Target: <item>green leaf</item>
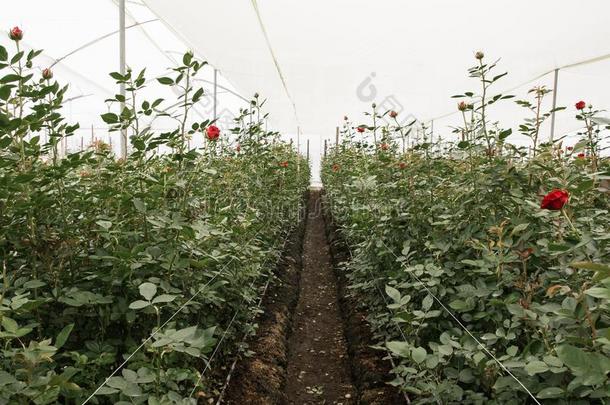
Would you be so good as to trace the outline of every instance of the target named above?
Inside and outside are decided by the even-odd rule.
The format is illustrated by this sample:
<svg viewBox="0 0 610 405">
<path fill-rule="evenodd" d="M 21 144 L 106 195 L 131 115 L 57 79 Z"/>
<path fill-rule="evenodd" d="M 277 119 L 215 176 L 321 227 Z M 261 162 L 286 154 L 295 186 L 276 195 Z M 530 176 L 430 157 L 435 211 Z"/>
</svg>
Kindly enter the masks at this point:
<svg viewBox="0 0 610 405">
<path fill-rule="evenodd" d="M 148 301 L 138 300 L 136 300 L 129 305 L 129 308 L 132 309 L 136 310 L 141 309 L 147 307 L 152 304 Z"/>
<path fill-rule="evenodd" d="M 166 77 L 162 77 L 157 79 L 159 83 L 166 85 L 173 85 L 174 83 L 174 81 L 170 78 Z"/>
<path fill-rule="evenodd" d="M 105 229 L 105 230 L 109 230 L 112 226 L 112 222 L 104 220 L 98 220 L 100 221 L 96 221 L 96 224 Z"/>
<path fill-rule="evenodd" d="M 7 332 L 16 333 L 19 328 L 19 327 L 16 321 L 6 316 L 3 316 L 2 319 L 1 323 L 4 328 Z"/>
<path fill-rule="evenodd" d="M 564 392 L 565 391 L 561 388 L 557 387 L 548 387 L 541 390 L 537 393 L 536 397 L 540 399 L 557 398 L 563 396 Z"/>
<path fill-rule="evenodd" d="M 408 358 L 410 355 L 410 349 L 411 347 L 409 343 L 400 341 L 391 341 L 386 343 L 386 347 L 393 353 L 399 356 L 404 358 Z"/>
<path fill-rule="evenodd" d="M 133 203 L 137 211 L 141 213 L 145 213 L 146 211 L 146 206 L 144 202 L 141 199 L 135 198 L 133 199 Z"/>
<path fill-rule="evenodd" d="M 75 325 L 76 324 L 72 323 L 63 328 L 61 331 L 57 336 L 54 346 L 58 349 L 62 347 L 63 347 Z"/>
<path fill-rule="evenodd" d="M 192 98 L 192 102 L 194 103 L 198 102 L 201 98 L 203 96 L 204 92 L 203 88 L 199 88 L 194 94 Z"/>
<path fill-rule="evenodd" d="M 594 287 L 585 291 L 586 294 L 596 298 L 610 300 L 610 288 Z"/>
<path fill-rule="evenodd" d="M 511 233 L 511 236 L 519 233 L 525 230 L 530 224 L 528 223 L 523 223 L 514 227 Z"/>
<path fill-rule="evenodd" d="M 0 82 L 4 83 L 8 83 L 16 81 L 19 81 L 21 77 L 19 75 L 15 74 L 9 74 L 1 78 L 0 81 Z"/>
<path fill-rule="evenodd" d="M 104 113 L 106 114 L 102 114 L 101 117 L 104 122 L 108 124 L 115 124 L 119 122 L 119 119 L 117 115 L 113 113 Z"/>
<path fill-rule="evenodd" d="M 385 290 L 386 294 L 395 302 L 398 303 L 400 302 L 401 296 L 400 292 L 396 289 L 388 285 L 386 285 Z"/>
<path fill-rule="evenodd" d="M 8 58 L 8 54 L 5 47 L 4 47 L 0 45 L 0 61 L 6 61 Z"/>
<path fill-rule="evenodd" d="M 427 354 L 426 350 L 422 347 L 416 347 L 418 348 L 413 348 L 411 352 L 411 356 L 416 363 L 422 363 L 426 358 Z"/>
<path fill-rule="evenodd" d="M 140 293 L 146 300 L 151 301 L 154 296 L 155 296 L 157 291 L 157 287 L 154 283 L 147 282 L 140 285 L 139 288 Z"/>
<path fill-rule="evenodd" d="M 9 86 L 0 86 L 0 99 L 5 101 L 9 99 L 11 94 L 11 87 Z"/>
<path fill-rule="evenodd" d="M 548 365 L 545 362 L 541 361 L 532 361 L 527 364 L 524 368 L 525 371 L 531 376 L 548 371 L 549 369 Z"/>
<path fill-rule="evenodd" d="M 124 81 L 125 79 L 123 75 L 118 72 L 111 72 L 109 75 L 114 79 L 118 81 Z"/>
<path fill-rule="evenodd" d="M 178 296 L 166 294 L 162 294 L 154 298 L 155 299 L 151 302 L 154 304 L 171 302 Z"/>
</svg>

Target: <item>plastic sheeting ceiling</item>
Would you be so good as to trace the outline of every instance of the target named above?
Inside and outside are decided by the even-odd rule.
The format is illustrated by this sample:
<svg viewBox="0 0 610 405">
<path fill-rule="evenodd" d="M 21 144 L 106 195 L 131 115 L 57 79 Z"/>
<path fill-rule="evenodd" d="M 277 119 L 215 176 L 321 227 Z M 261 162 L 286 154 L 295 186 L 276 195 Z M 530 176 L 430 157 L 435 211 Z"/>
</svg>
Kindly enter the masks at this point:
<svg viewBox="0 0 610 405">
<path fill-rule="evenodd" d="M 558 106 L 568 106 L 567 110 L 557 114 L 556 137 L 579 128 L 574 118 L 574 103 L 581 99 L 600 107 L 610 107 L 610 61 L 602 56 L 610 54 L 610 3 L 606 0 L 573 1 L 557 0 L 515 0 L 508 2 L 436 0 L 416 1 L 382 0 L 311 0 L 307 1 L 239 0 L 208 1 L 192 0 L 144 0 L 151 10 L 194 50 L 206 56 L 244 94 L 259 92 L 267 98 L 272 122 L 281 131 L 294 133 L 299 125 L 302 132 L 313 137 L 334 139 L 334 132 L 346 113 L 358 123 L 366 123 L 362 112 L 375 102 L 383 109 L 396 109 L 405 121 L 410 115 L 422 121 L 434 120 L 435 133 L 448 139 L 451 135 L 450 125 L 459 123 L 460 115 L 445 115 L 456 111 L 456 100 L 449 98 L 455 94 L 478 89 L 479 83 L 468 78 L 467 69 L 475 64 L 474 53 L 479 50 L 484 52 L 488 62 L 501 58 L 496 73 L 509 72 L 495 87 L 494 93 L 509 90 L 517 99 L 526 97 L 527 90 L 537 84 L 553 88 L 552 70 L 602 57 L 600 61 L 561 69 L 559 73 Z M 503 126 L 515 128 L 528 113 L 511 101 L 490 111 L 492 120 L 500 120 Z M 543 137 L 548 135 L 548 123 Z"/>
<path fill-rule="evenodd" d="M 119 133 L 108 133 L 106 125 L 99 116 L 109 110 L 104 100 L 119 92 L 118 87 L 108 73 L 119 70 L 119 21 L 118 0 L 57 0 L 51 1 L 21 0 L 17 2 L 3 2 L 0 17 L 0 43 L 13 53 L 14 46 L 5 33 L 13 26 L 20 26 L 25 34 L 21 46 L 27 49 L 44 49 L 43 54 L 37 58 L 34 71 L 53 65 L 54 78 L 63 84 L 70 84 L 66 103 L 63 111 L 69 122 L 80 122 L 81 128 L 75 136 L 68 139 L 67 152 L 80 149 L 82 143 L 85 148 L 90 142 L 92 137 L 112 143 L 114 150 L 119 153 Z M 134 0 L 126 0 L 126 24 L 128 28 L 126 32 L 126 64 L 137 72 L 145 67 L 147 72 L 147 78 L 151 79 L 140 100 L 147 99 L 165 98 L 170 103 L 178 97 L 167 87 L 159 85 L 154 79 L 165 74 L 181 60 L 182 55 L 189 48 L 167 28 L 145 5 Z M 233 125 L 232 119 L 240 108 L 247 105 L 243 100 L 219 88 L 217 110 L 221 126 L 228 127 Z M 198 105 L 193 118 L 210 118 L 213 114 L 213 100 L 212 95 L 213 67 L 203 69 L 197 78 L 205 80 L 196 83 L 208 92 Z M 169 123 L 158 120 L 153 127 L 159 130 L 167 129 Z M 219 85 L 234 90 L 223 77 L 219 76 Z M 193 145 L 202 144 L 202 137 L 193 141 Z"/>
</svg>

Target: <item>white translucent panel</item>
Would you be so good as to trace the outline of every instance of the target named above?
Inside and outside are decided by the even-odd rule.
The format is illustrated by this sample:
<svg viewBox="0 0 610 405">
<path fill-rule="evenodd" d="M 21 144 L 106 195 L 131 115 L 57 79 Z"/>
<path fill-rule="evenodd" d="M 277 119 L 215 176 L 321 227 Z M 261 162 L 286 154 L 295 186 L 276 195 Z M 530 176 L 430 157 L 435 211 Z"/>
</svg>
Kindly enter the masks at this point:
<svg viewBox="0 0 610 405">
<path fill-rule="evenodd" d="M 66 103 L 64 112 L 70 121 L 81 123 L 81 128 L 76 136 L 68 140 L 68 150 L 75 150 L 90 143 L 91 135 L 107 142 L 112 138 L 115 151 L 119 150 L 118 133 L 108 134 L 106 125 L 99 116 L 109 110 L 104 100 L 119 92 L 118 87 L 107 73 L 119 70 L 119 40 L 117 32 L 119 27 L 119 13 L 116 2 L 111 0 L 60 0 L 49 2 L 22 0 L 5 6 L 0 16 L 1 44 L 11 50 L 14 45 L 5 34 L 12 26 L 20 26 L 26 34 L 21 44 L 24 48 L 44 49 L 44 53 L 37 60 L 41 68 L 53 65 L 54 77 L 62 83 L 71 83 L 67 99 L 73 100 Z M 137 71 L 145 67 L 151 83 L 141 96 L 140 100 L 162 98 L 176 101 L 176 96 L 167 87 L 159 85 L 154 79 L 167 74 L 171 68 L 181 61 L 183 55 L 189 48 L 144 5 L 136 1 L 127 1 L 126 25 L 142 24 L 126 30 L 126 58 L 128 66 Z M 196 108 L 194 119 L 213 118 L 213 67 L 206 67 L 199 75 L 198 85 L 204 87 L 207 94 Z M 245 102 L 231 93 L 218 89 L 217 110 L 224 127 L 228 127 L 232 117 L 236 115 Z M 225 78 L 219 75 L 217 84 L 235 91 Z M 155 123 L 156 129 L 164 129 L 163 121 Z M 194 140 L 195 145 L 202 142 L 202 136 Z M 205 58 L 205 54 L 196 54 L 201 58 Z M 95 43 L 85 47 L 90 41 Z"/>
<path fill-rule="evenodd" d="M 544 82 L 552 88 L 552 73 L 531 83 L 532 79 L 556 68 L 608 54 L 610 2 L 600 0 L 582 2 L 558 0 L 516 0 L 509 2 L 434 0 L 408 2 L 396 0 L 274 1 L 250 1 L 144 0 L 146 4 L 195 50 L 206 55 L 244 94 L 259 91 L 269 97 L 273 123 L 283 130 L 294 132 L 297 125 L 306 133 L 330 138 L 344 114 L 364 111 L 373 102 L 400 110 L 402 117 L 412 115 L 424 121 L 455 111 L 455 102 L 450 96 L 476 87 L 477 83 L 467 77 L 467 68 L 475 64 L 474 53 L 479 50 L 485 51 L 487 62 L 501 57 L 498 72 L 509 71 L 509 75 L 498 83 L 497 92 L 520 86 L 513 92 L 522 97 L 532 85 Z M 603 106 L 610 104 L 607 89 L 610 71 L 589 65 L 560 72 L 559 102 L 570 107 L 581 97 Z M 505 111 L 498 111 L 498 119 L 510 119 L 503 125 L 517 128 L 521 115 L 518 108 L 507 107 Z M 569 112 L 557 118 L 557 134 L 573 130 L 576 125 Z M 258 4 L 261 19 L 286 85 L 285 89 L 259 23 L 253 4 Z M 451 118 L 440 119 L 435 128 L 446 134 L 451 132 L 441 125 Z M 290 98 L 296 104 L 297 121 Z"/>
</svg>

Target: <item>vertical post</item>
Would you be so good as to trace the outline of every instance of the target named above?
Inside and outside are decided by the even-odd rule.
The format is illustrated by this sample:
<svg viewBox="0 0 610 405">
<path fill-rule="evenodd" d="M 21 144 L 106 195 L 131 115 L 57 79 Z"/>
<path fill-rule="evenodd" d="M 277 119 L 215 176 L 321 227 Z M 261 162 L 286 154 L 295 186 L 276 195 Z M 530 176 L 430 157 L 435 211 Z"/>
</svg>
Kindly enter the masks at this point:
<svg viewBox="0 0 610 405">
<path fill-rule="evenodd" d="M 297 154 L 301 153 L 300 152 L 300 127 L 297 126 L 297 139 L 296 144 Z"/>
<path fill-rule="evenodd" d="M 324 157 L 328 156 L 327 155 L 327 141 L 325 138 L 324 143 Z"/>
<path fill-rule="evenodd" d="M 338 126 L 336 127 L 335 146 L 338 146 L 339 142 L 339 128 Z"/>
<path fill-rule="evenodd" d="M 554 80 L 553 91 L 552 108 L 551 123 L 550 142 L 552 143 L 554 139 L 555 121 L 555 113 L 557 96 L 558 76 L 559 68 L 556 68 L 554 72 Z"/>
<path fill-rule="evenodd" d="M 309 161 L 310 157 L 310 141 L 308 138 L 307 140 L 306 153 L 307 161 Z"/>
<path fill-rule="evenodd" d="M 215 121 L 217 117 L 217 75 L 218 71 L 215 67 L 214 69 L 213 86 L 213 115 Z"/>
<path fill-rule="evenodd" d="M 119 26 L 120 68 L 120 74 L 125 76 L 126 70 L 126 41 L 125 34 L 126 36 L 125 21 L 125 0 L 119 0 Z M 121 158 L 127 158 L 127 129 L 121 129 Z M 126 93 L 123 82 L 120 86 L 120 93 L 124 100 Z M 125 103 L 121 101 L 120 108 L 120 114 L 125 107 Z"/>
</svg>

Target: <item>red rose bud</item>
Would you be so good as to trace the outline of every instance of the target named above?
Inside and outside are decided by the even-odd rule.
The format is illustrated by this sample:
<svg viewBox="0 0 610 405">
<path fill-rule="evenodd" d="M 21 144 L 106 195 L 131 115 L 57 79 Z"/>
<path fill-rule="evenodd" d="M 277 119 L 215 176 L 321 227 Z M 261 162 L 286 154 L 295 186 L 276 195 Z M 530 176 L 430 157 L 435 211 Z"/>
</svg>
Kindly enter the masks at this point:
<svg viewBox="0 0 610 405">
<path fill-rule="evenodd" d="M 16 41 L 20 41 L 23 37 L 23 32 L 19 27 L 15 26 L 9 32 L 9 38 L 12 40 Z"/>
<path fill-rule="evenodd" d="M 210 125 L 206 130 L 206 134 L 207 138 L 211 141 L 216 140 L 219 138 L 220 133 L 220 129 L 214 125 Z"/>
<path fill-rule="evenodd" d="M 386 143 L 382 143 L 381 142 L 380 147 L 383 150 L 387 150 L 389 147 L 390 146 Z"/>
<path fill-rule="evenodd" d="M 346 116 L 344 116 L 344 120 L 347 121 L 348 119 L 348 117 Z"/>
<path fill-rule="evenodd" d="M 546 195 L 545 195 L 541 203 L 541 209 L 554 210 L 561 210 L 568 201 L 569 197 L 569 193 L 565 190 L 559 189 L 555 189 Z"/>
<path fill-rule="evenodd" d="M 466 111 L 468 107 L 468 104 L 466 102 L 462 101 L 458 103 L 458 110 L 464 112 L 462 111 Z"/>
<path fill-rule="evenodd" d="M 357 126 L 357 130 L 360 134 L 361 133 L 365 132 L 365 127 L 361 126 L 359 126 L 358 128 Z"/>
<path fill-rule="evenodd" d="M 576 156 L 578 157 L 576 158 L 583 159 L 585 158 L 585 154 L 584 153 L 580 153 Z"/>
<path fill-rule="evenodd" d="M 398 114 L 396 111 L 393 110 L 389 112 L 389 116 L 392 118 L 396 118 Z"/>
<path fill-rule="evenodd" d="M 475 54 L 475 58 L 478 60 L 482 60 L 484 57 L 484 53 L 481 51 L 477 51 Z"/>
<path fill-rule="evenodd" d="M 287 168 L 288 166 L 288 161 L 284 161 L 279 163 L 280 167 Z"/>
<path fill-rule="evenodd" d="M 338 164 L 333 164 L 332 167 L 332 171 L 335 172 L 339 171 L 340 168 Z"/>
<path fill-rule="evenodd" d="M 404 162 L 400 162 L 399 164 L 399 168 L 401 169 L 405 169 L 407 166 L 408 165 Z"/>
<path fill-rule="evenodd" d="M 44 70 L 43 68 L 42 75 L 43 79 L 48 80 L 49 80 L 53 77 L 53 73 L 50 68 L 45 68 Z"/>
<path fill-rule="evenodd" d="M 583 110 L 586 106 L 586 102 L 581 100 L 575 104 L 576 109 L 579 110 Z"/>
<path fill-rule="evenodd" d="M 241 147 L 240 144 L 237 144 L 236 147 L 236 151 L 239 152 L 241 151 Z"/>
<path fill-rule="evenodd" d="M 574 149 L 573 146 L 569 146 L 565 149 L 567 149 L 567 151 L 572 151 Z"/>
</svg>

